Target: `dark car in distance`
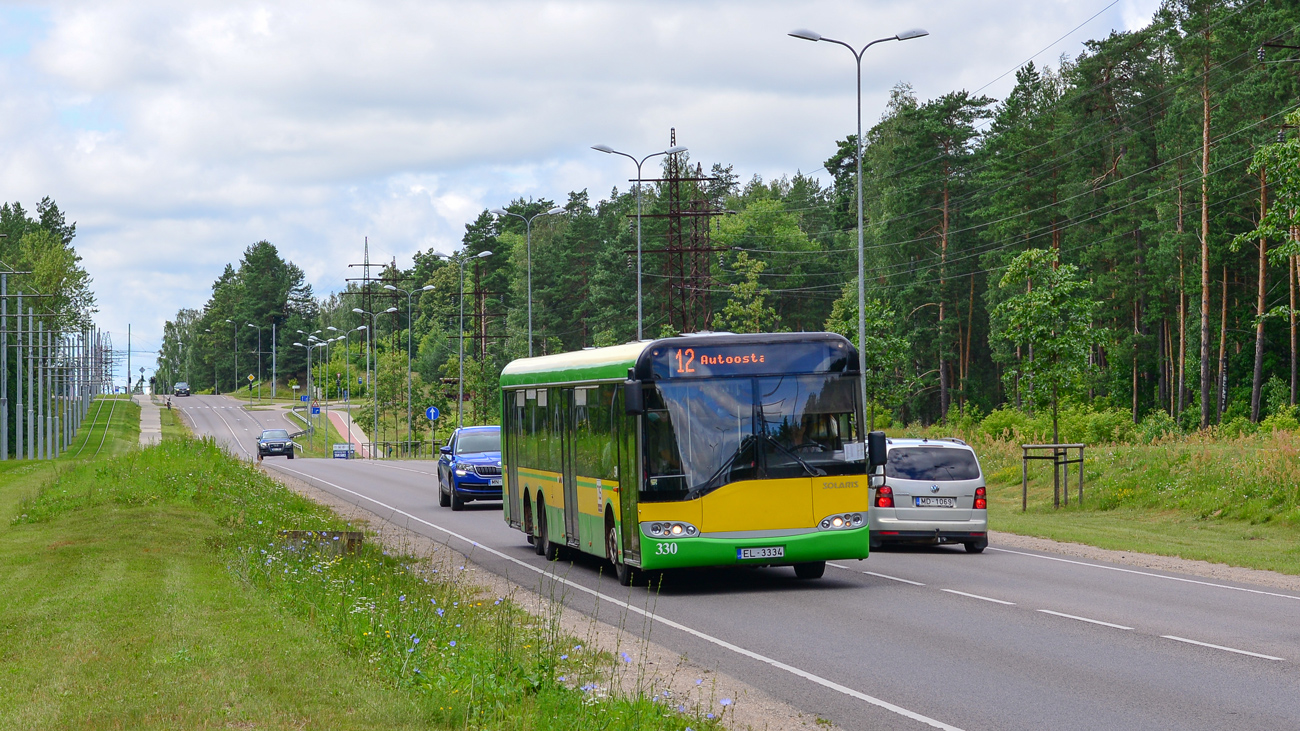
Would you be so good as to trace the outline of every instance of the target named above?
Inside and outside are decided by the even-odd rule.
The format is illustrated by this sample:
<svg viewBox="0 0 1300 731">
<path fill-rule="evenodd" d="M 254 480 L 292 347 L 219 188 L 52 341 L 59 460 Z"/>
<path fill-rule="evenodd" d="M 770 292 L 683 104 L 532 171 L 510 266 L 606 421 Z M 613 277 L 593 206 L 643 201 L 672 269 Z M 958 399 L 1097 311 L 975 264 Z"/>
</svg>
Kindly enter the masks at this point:
<svg viewBox="0 0 1300 731">
<path fill-rule="evenodd" d="M 189 384 L 186 382 L 178 382 L 174 384 L 173 393 L 174 396 L 187 396 L 191 395 L 191 390 Z"/>
<path fill-rule="evenodd" d="M 438 470 L 439 484 L 439 504 L 443 507 L 450 507 L 455 511 L 462 510 L 466 502 L 477 500 L 502 500 L 502 473 L 500 428 L 496 426 L 462 427 L 455 431 L 448 445 L 441 447 Z"/>
<path fill-rule="evenodd" d="M 268 429 L 262 431 L 258 439 L 258 460 L 268 456 L 285 456 L 289 459 L 294 459 L 294 443 L 286 429 Z"/>
</svg>

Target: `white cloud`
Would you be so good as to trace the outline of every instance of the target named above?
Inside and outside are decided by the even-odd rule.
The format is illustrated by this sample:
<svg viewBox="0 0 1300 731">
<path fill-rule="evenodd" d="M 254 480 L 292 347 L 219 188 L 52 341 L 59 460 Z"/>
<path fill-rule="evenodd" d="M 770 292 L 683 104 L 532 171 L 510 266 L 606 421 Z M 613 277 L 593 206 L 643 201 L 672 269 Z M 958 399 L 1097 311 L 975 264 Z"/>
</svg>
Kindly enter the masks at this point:
<svg viewBox="0 0 1300 731">
<path fill-rule="evenodd" d="M 100 0 L 0 11 L 0 27 L 12 15 L 26 33 L 15 41 L 0 33 L 0 175 L 7 199 L 32 203 L 50 194 L 80 226 L 77 244 L 94 279 L 105 325 L 120 333 L 130 321 L 137 342 L 156 343 L 163 323 L 180 307 L 201 307 L 213 279 L 251 243 L 267 238 L 304 269 L 319 292 L 339 287 L 367 235 L 376 259 L 405 261 L 419 249 L 451 250 L 480 211 L 518 197 L 563 201 L 570 190 L 588 189 L 597 200 L 634 174 L 628 161 L 588 150 L 597 141 L 643 154 L 667 146 L 670 126 L 700 163 L 731 162 L 742 177 L 816 170 L 854 123 L 853 62 L 844 48 L 789 39 L 787 30 L 809 27 L 859 43 L 920 24 L 931 37 L 877 46 L 863 60 L 864 123 L 877 119 L 891 86 L 907 80 L 923 98 L 983 85 L 1106 6 L 1062 0 L 748 2 L 623 2 L 588 0 L 537 2 L 191 2 Z M 1039 62 L 1078 52 L 1081 41 L 1145 24 L 1157 0 L 1124 0 L 1040 57 Z M 996 97 L 1011 87 L 1010 75 L 986 91 Z"/>
</svg>

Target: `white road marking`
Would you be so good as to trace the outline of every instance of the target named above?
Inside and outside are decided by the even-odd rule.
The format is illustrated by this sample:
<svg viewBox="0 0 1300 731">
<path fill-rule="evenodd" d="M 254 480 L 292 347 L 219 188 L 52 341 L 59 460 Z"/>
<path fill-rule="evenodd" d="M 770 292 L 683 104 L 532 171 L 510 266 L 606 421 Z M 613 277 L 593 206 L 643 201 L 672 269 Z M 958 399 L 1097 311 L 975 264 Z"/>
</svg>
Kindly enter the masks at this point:
<svg viewBox="0 0 1300 731">
<path fill-rule="evenodd" d="M 1205 647 L 1258 658 L 1285 662 L 1284 658 L 1246 651 L 1184 638 L 1170 635 L 1162 635 L 1161 637 L 1167 639 Z"/>
<path fill-rule="evenodd" d="M 424 472 L 424 471 L 400 467 L 382 462 L 377 460 L 368 460 L 362 464 L 370 463 L 376 466 L 381 466 L 393 469 L 410 472 L 427 476 L 437 477 L 437 473 Z"/>
<path fill-rule="evenodd" d="M 433 528 L 491 554 L 534 572 L 546 576 L 569 587 L 688 634 L 741 655 L 764 663 L 827 688 L 932 727 L 952 731 L 962 731 L 957 727 L 947 724 L 839 684 L 793 666 L 757 653 L 668 619 L 565 578 L 556 575 L 479 543 L 469 538 L 362 494 L 308 474 L 282 466 L 274 468 L 294 473 L 330 486 L 369 501 L 381 507 Z"/>
<path fill-rule="evenodd" d="M 1006 601 L 960 591 L 949 589 L 942 589 L 940 590 L 949 593 L 963 596 L 1003 605 L 1016 606 L 1015 602 Z"/>
<path fill-rule="evenodd" d="M 1122 630 L 1132 630 L 1135 628 L 1107 622 L 1069 614 L 1062 613 L 1044 609 L 1039 609 L 1038 612 L 1065 618 L 1069 618 L 1075 620 L 1109 627 Z"/>
<path fill-rule="evenodd" d="M 1291 595 L 1226 585 L 1180 577 L 1163 575 L 1154 573 L 1087 562 L 1042 555 L 1007 549 L 989 547 L 988 550 L 1015 554 L 1035 558 L 1055 561 L 1108 570 L 1206 586 L 1294 600 L 1300 600 L 1300 596 Z"/>
<path fill-rule="evenodd" d="M 229 423 L 218 412 L 217 415 L 227 427 L 231 433 L 236 445 L 251 459 L 251 454 L 249 454 L 247 449 L 240 441 L 237 434 L 233 430 Z"/>
<path fill-rule="evenodd" d="M 894 581 L 917 586 L 926 586 L 923 583 L 897 577 L 879 573 L 868 571 L 862 571 L 863 574 L 869 575 Z"/>
</svg>

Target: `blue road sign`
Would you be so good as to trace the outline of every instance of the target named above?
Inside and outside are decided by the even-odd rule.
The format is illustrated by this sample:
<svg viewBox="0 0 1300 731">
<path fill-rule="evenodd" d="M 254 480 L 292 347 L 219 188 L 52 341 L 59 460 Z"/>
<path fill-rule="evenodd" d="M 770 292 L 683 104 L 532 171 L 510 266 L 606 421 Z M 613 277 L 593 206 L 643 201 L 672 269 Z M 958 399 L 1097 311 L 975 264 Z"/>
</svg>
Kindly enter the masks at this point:
<svg viewBox="0 0 1300 731">
<path fill-rule="evenodd" d="M 308 395 L 303 395 L 301 396 L 300 397 L 300 401 L 303 402 L 308 402 L 310 399 Z"/>
<path fill-rule="evenodd" d="M 315 406 L 311 407 L 311 414 L 314 415 L 319 415 L 321 412 L 321 408 L 318 406 Z"/>
<path fill-rule="evenodd" d="M 436 420 L 440 417 L 440 413 L 436 406 L 431 406 L 427 408 L 425 413 L 427 418 L 431 420 Z"/>
</svg>

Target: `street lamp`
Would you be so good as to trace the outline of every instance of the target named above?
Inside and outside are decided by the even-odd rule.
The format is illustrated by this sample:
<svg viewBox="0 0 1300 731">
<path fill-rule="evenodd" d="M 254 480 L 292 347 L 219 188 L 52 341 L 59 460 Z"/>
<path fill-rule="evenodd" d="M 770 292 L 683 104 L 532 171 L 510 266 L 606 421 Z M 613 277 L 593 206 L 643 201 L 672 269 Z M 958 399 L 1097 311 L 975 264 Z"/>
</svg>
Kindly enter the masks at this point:
<svg viewBox="0 0 1300 731">
<path fill-rule="evenodd" d="M 890 37 L 877 39 L 867 44 L 859 52 L 846 42 L 825 37 L 811 30 L 800 29 L 788 33 L 791 37 L 814 42 L 825 41 L 845 47 L 854 55 L 857 67 L 857 116 L 856 157 L 857 232 L 858 250 L 857 272 L 858 276 L 858 348 L 862 403 L 865 411 L 867 404 L 866 363 L 865 346 L 865 304 L 863 191 L 862 168 L 862 121 L 861 60 L 867 49 L 878 43 L 897 40 L 902 41 L 928 36 L 928 32 L 922 29 L 907 30 Z"/>
<path fill-rule="evenodd" d="M 458 255 L 435 254 L 443 258 L 456 261 L 459 267 L 460 312 L 459 321 L 459 362 L 457 424 L 458 428 L 463 427 L 463 404 L 464 354 L 463 344 L 464 340 L 464 330 L 463 326 L 464 312 L 464 263 L 467 258 L 485 258 L 492 255 L 492 251 L 483 251 L 466 258 L 463 252 Z"/>
<path fill-rule="evenodd" d="M 305 348 L 307 355 L 308 389 L 308 406 L 306 410 L 306 419 L 308 426 L 309 445 L 314 445 L 314 428 L 311 410 L 312 406 L 315 402 L 314 379 L 311 363 L 312 359 L 312 350 L 325 344 L 316 340 L 313 335 L 308 335 L 307 344 L 296 342 L 292 346 Z"/>
<path fill-rule="evenodd" d="M 500 208 L 493 209 L 489 212 L 501 218 L 511 216 L 519 218 L 525 222 L 526 226 L 527 270 L 528 350 L 529 357 L 533 357 L 532 301 L 531 270 L 531 223 L 537 217 L 547 215 L 560 215 L 566 212 L 565 208 L 557 206 L 547 211 L 537 213 L 530 217 L 526 217 L 520 214 L 509 212 Z"/>
<path fill-rule="evenodd" d="M 373 405 L 373 431 L 371 437 L 371 455 L 373 459 L 378 438 L 378 392 L 377 373 L 379 365 L 376 351 L 375 358 L 375 376 L 373 380 L 373 391 L 372 395 Z M 371 326 L 367 331 L 367 354 L 369 354 L 371 338 L 371 332 L 377 329 L 377 315 L 394 313 L 398 311 L 396 307 L 391 307 L 381 312 L 375 313 L 365 311 L 359 308 L 353 308 L 352 312 L 370 316 L 371 320 Z"/>
<path fill-rule="evenodd" d="M 214 387 L 213 394 L 214 396 L 219 394 L 218 383 L 218 368 L 216 354 L 214 345 Z M 210 328 L 205 328 L 205 332 L 215 335 Z"/>
<path fill-rule="evenodd" d="M 385 284 L 383 289 L 402 292 L 408 297 L 408 318 L 407 322 L 408 338 L 408 396 L 407 400 L 408 422 L 408 452 L 412 438 L 411 393 L 412 389 L 411 364 L 411 336 L 413 328 L 411 319 L 412 297 L 413 291 L 402 290 L 390 284 Z M 415 291 L 421 292 L 432 291 L 435 287 L 431 285 L 427 285 Z"/>
<path fill-rule="evenodd" d="M 363 330 L 368 331 L 368 326 L 362 325 L 356 328 L 346 331 L 344 335 L 345 343 L 345 379 L 348 384 L 348 388 L 344 391 L 345 397 L 345 407 L 347 411 L 347 422 L 348 440 L 349 446 L 352 442 L 350 429 L 352 421 L 352 413 L 350 407 L 350 333 Z"/>
<path fill-rule="evenodd" d="M 258 341 L 258 401 L 261 402 L 262 364 L 261 359 L 262 353 L 261 349 L 262 345 L 261 336 L 262 338 L 262 327 L 251 323 L 246 323 L 246 326 L 257 329 L 259 334 Z"/>
<path fill-rule="evenodd" d="M 627 158 L 633 161 L 637 168 L 636 192 L 637 208 L 637 321 L 638 325 L 637 340 L 643 340 L 642 272 L 642 222 L 641 169 L 644 162 L 650 158 L 662 155 L 676 154 L 687 151 L 686 146 L 675 146 L 663 151 L 652 153 L 639 160 L 630 154 L 618 151 L 604 144 L 597 144 L 592 149 L 608 154 L 616 154 Z"/>
<path fill-rule="evenodd" d="M 239 386 L 237 347 L 237 325 L 230 319 L 225 319 L 226 323 L 232 324 L 232 348 L 234 363 L 234 379 L 235 397 L 237 400 L 237 390 Z"/>
</svg>

